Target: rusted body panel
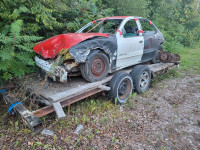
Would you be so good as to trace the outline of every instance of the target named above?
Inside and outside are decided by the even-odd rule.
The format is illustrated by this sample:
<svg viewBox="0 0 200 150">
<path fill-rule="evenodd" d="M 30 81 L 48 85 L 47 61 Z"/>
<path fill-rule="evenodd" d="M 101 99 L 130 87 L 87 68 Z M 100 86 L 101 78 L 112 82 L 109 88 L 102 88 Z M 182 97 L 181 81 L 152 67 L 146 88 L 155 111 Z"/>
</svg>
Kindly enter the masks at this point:
<svg viewBox="0 0 200 150">
<path fill-rule="evenodd" d="M 164 63 L 170 62 L 171 63 L 175 63 L 179 61 L 180 61 L 180 55 L 176 54 L 172 54 L 168 52 L 159 52 L 158 56 L 160 61 Z"/>
</svg>

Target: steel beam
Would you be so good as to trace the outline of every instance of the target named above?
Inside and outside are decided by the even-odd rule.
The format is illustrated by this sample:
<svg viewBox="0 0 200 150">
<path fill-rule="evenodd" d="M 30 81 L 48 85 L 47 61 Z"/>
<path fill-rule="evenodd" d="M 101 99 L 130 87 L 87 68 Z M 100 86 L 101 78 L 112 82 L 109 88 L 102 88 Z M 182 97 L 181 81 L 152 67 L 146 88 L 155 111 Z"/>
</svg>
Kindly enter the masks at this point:
<svg viewBox="0 0 200 150">
<path fill-rule="evenodd" d="M 33 132 L 38 133 L 43 130 L 42 122 L 41 122 L 39 118 L 38 118 L 31 112 L 21 103 L 22 104 L 19 104 L 13 107 L 13 109 L 16 113 L 18 115 L 21 117 L 22 117 L 22 119 Z M 4 100 L 9 104 L 11 105 L 16 103 L 18 102 L 20 101 L 18 101 L 13 97 L 6 92 L 4 92 L 3 95 Z"/>
<path fill-rule="evenodd" d="M 82 94 L 76 96 L 65 100 L 61 102 L 60 102 L 62 107 L 64 107 L 72 104 L 83 99 L 98 93 L 104 90 L 97 88 L 92 90 L 91 90 Z M 37 117 L 41 117 L 46 115 L 55 111 L 53 105 L 49 105 L 51 106 L 47 106 L 33 112 L 33 114 Z"/>
</svg>

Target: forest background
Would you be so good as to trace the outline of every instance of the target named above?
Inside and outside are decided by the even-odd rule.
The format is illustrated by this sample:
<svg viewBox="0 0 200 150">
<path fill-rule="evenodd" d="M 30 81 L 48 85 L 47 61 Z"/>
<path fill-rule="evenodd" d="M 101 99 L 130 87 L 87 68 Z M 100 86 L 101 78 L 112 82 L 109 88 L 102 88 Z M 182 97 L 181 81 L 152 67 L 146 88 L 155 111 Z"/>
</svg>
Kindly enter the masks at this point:
<svg viewBox="0 0 200 150">
<path fill-rule="evenodd" d="M 0 84 L 3 84 L 6 80 L 10 80 L 14 77 L 21 77 L 37 70 L 35 66 L 34 58 L 35 54 L 32 49 L 37 42 L 59 34 L 70 32 L 74 32 L 87 23 L 93 20 L 104 17 L 113 16 L 139 16 L 147 18 L 153 22 L 161 31 L 164 35 L 165 39 L 164 47 L 167 51 L 179 53 L 183 47 L 200 47 L 200 7 L 199 9 L 200 0 L 108 0 L 50 0 L 17 0 L 13 1 L 9 0 L 2 0 L 0 3 L 0 78 Z"/>
</svg>

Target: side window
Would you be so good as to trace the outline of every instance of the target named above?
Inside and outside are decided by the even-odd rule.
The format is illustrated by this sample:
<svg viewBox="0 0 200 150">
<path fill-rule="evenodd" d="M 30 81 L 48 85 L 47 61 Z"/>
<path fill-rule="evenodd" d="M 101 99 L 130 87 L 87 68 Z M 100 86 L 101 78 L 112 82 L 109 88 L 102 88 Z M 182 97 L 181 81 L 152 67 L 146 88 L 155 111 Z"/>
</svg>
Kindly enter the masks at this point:
<svg viewBox="0 0 200 150">
<path fill-rule="evenodd" d="M 125 38 L 131 37 L 138 36 L 138 30 L 137 25 L 135 21 L 136 20 L 130 20 L 127 22 L 126 23 L 124 26 L 123 31 L 122 29 L 123 35 Z"/>
<path fill-rule="evenodd" d="M 110 22 L 105 22 L 104 29 L 104 31 L 102 32 L 106 33 L 110 33 L 114 34 L 117 29 L 117 27 L 118 27 L 116 23 L 114 22 L 108 21 Z"/>
<path fill-rule="evenodd" d="M 156 32 L 154 27 L 152 26 L 148 20 L 139 20 L 141 24 L 144 34 L 147 33 L 152 33 L 152 34 Z"/>
<path fill-rule="evenodd" d="M 103 33 L 105 33 L 114 34 L 119 27 L 119 26 L 121 23 L 122 19 L 112 19 L 108 20 L 105 20 L 102 27 L 101 28 L 100 32 Z"/>
</svg>

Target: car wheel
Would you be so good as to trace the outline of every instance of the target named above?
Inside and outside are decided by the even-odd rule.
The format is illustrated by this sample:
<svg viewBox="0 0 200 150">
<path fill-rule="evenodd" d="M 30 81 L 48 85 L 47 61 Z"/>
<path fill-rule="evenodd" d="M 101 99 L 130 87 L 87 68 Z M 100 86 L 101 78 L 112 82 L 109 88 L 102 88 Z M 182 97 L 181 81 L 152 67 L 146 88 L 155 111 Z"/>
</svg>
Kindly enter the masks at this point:
<svg viewBox="0 0 200 150">
<path fill-rule="evenodd" d="M 159 52 L 163 52 L 163 46 L 161 44 L 158 49 L 157 51 L 156 49 L 156 51 L 151 61 L 149 61 L 153 64 L 158 63 L 160 63 L 160 60 L 158 58 L 158 54 Z"/>
<path fill-rule="evenodd" d="M 109 83 L 109 87 L 111 87 L 111 90 L 109 91 L 109 95 L 114 103 L 121 104 L 125 103 L 131 93 L 132 93 L 133 89 L 133 81 L 131 76 L 130 75 L 130 74 L 123 72 L 117 72 L 112 78 L 110 82 Z"/>
<path fill-rule="evenodd" d="M 107 56 L 103 53 L 100 52 L 96 54 L 89 59 L 83 64 L 81 64 L 80 68 L 82 76 L 88 81 L 91 82 L 99 81 L 105 78 L 106 77 L 107 77 L 109 69 L 109 60 Z"/>
<path fill-rule="evenodd" d="M 131 73 L 130 73 L 133 79 L 134 87 L 136 92 L 140 94 L 143 92 L 148 90 L 150 85 L 151 79 L 151 72 L 148 66 L 142 65 L 138 65 L 136 66 L 132 69 Z"/>
</svg>

